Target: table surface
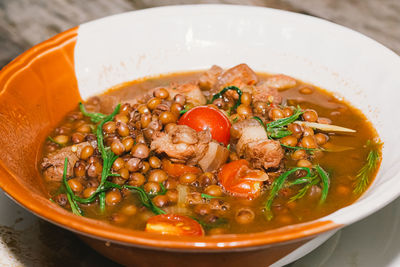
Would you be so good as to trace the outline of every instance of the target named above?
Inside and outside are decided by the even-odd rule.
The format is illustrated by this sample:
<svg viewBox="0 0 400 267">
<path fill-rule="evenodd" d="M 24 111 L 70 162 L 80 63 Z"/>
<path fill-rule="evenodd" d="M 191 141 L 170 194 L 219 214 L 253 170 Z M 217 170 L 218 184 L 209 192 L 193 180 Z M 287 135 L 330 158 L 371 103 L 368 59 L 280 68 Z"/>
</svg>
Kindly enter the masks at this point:
<svg viewBox="0 0 400 267">
<path fill-rule="evenodd" d="M 400 0 L 302 0 L 253 0 L 249 1 L 229 0 L 214 1 L 210 0 L 185 1 L 173 0 L 137 0 L 89 0 L 85 1 L 75 0 L 59 0 L 55 1 L 37 0 L 0 0 L 0 68 L 17 56 L 34 45 L 41 42 L 62 31 L 88 21 L 117 13 L 158 6 L 178 4 L 213 3 L 254 5 L 282 9 L 323 18 L 358 31 L 380 42 L 400 55 Z M 43 266 L 42 262 L 48 262 L 52 267 L 51 262 L 63 262 L 64 266 L 117 266 L 96 253 L 77 240 L 73 234 L 34 217 L 5 198 L 2 192 L 0 192 L 0 205 L 9 205 L 16 210 L 14 217 L 10 218 L 8 224 L 0 225 L 0 248 L 7 249 L 16 262 L 25 266 Z M 31 233 L 39 233 L 40 242 L 45 245 L 34 249 L 28 245 L 39 236 Z M 25 229 L 19 218 L 29 218 L 38 222 L 29 224 L 29 219 L 25 222 L 36 229 Z M 29 255 L 42 255 L 40 259 L 33 260 Z M 55 235 L 59 236 L 57 240 L 47 237 Z M 0 267 L 5 262 L 0 260 Z M 84 257 L 84 261 L 77 260 Z M 346 227 L 345 231 L 351 233 Z"/>
</svg>

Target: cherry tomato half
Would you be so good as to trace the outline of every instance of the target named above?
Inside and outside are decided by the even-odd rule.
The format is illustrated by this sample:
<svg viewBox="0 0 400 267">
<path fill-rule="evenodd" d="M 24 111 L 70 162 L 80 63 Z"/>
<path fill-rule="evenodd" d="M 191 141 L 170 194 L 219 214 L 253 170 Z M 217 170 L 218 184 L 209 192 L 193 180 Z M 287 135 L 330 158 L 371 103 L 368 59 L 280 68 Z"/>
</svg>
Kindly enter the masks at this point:
<svg viewBox="0 0 400 267">
<path fill-rule="evenodd" d="M 147 222 L 145 230 L 147 232 L 163 234 L 169 235 L 184 236 L 200 236 L 204 235 L 204 231 L 201 225 L 196 221 L 186 216 L 174 214 L 164 214 L 158 215 L 150 218 Z"/>
<path fill-rule="evenodd" d="M 221 169 L 218 175 L 218 179 L 221 185 L 226 191 L 235 196 L 251 199 L 258 197 L 260 193 L 263 181 L 268 180 L 268 175 L 264 171 L 251 169 L 249 167 L 249 161 L 242 159 L 240 160 L 236 160 L 224 165 Z"/>
<path fill-rule="evenodd" d="M 175 163 L 171 163 L 169 160 L 165 159 L 162 162 L 162 167 L 165 172 L 170 176 L 175 177 L 179 177 L 184 174 L 191 173 L 196 174 L 201 173 L 201 171 L 198 167 L 190 166 L 185 164 Z"/>
<path fill-rule="evenodd" d="M 211 133 L 213 139 L 224 144 L 225 145 L 229 145 L 230 135 L 230 130 L 231 124 L 229 120 L 222 112 L 215 108 L 207 106 L 199 106 L 192 109 L 187 112 L 179 119 L 178 124 L 182 125 L 186 125 L 192 128 L 197 131 L 209 129 Z"/>
</svg>

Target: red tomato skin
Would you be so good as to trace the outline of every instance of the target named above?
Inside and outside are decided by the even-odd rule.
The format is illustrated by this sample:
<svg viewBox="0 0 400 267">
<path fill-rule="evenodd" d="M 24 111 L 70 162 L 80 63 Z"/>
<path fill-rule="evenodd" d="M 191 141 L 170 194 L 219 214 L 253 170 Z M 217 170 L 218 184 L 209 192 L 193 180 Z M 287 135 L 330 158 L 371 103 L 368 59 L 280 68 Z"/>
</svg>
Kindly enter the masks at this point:
<svg viewBox="0 0 400 267">
<path fill-rule="evenodd" d="M 249 167 L 249 162 L 244 159 L 233 161 L 223 166 L 218 174 L 218 179 L 222 187 L 228 192 L 232 195 L 235 196 L 244 198 L 253 199 L 260 195 L 260 191 L 262 184 L 260 181 L 246 180 L 245 177 L 239 177 L 241 178 L 236 177 L 238 172 L 244 167 Z"/>
<path fill-rule="evenodd" d="M 164 159 L 162 162 L 162 168 L 168 175 L 176 178 L 179 177 L 184 174 L 190 173 L 197 174 L 201 173 L 201 171 L 200 169 L 196 167 L 178 163 L 173 163 L 168 160 Z"/>
<path fill-rule="evenodd" d="M 192 128 L 197 131 L 201 131 L 209 129 L 211 133 L 213 139 L 224 144 L 226 147 L 229 143 L 230 139 L 230 130 L 231 124 L 228 118 L 222 112 L 217 109 L 207 106 L 198 106 L 188 111 L 179 119 L 178 124 L 182 125 L 186 125 Z"/>
<path fill-rule="evenodd" d="M 193 219 L 186 216 L 175 214 L 162 214 L 158 215 L 149 218 L 147 222 L 145 231 L 155 233 L 172 235 L 181 236 L 204 236 L 204 230 L 198 222 Z M 166 232 L 160 232 L 159 228 L 160 229 L 164 228 Z"/>
</svg>

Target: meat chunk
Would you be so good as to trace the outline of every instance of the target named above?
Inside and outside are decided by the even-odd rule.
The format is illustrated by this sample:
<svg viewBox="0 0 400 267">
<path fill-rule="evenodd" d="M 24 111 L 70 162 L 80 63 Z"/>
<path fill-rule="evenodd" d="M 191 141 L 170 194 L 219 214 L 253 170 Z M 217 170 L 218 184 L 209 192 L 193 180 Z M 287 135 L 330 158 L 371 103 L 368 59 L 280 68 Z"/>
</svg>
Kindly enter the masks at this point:
<svg viewBox="0 0 400 267">
<path fill-rule="evenodd" d="M 199 84 L 200 88 L 204 90 L 208 90 L 212 89 L 217 82 L 219 77 L 223 71 L 224 70 L 220 67 L 216 65 L 213 65 L 212 67 L 201 75 L 199 79 Z"/>
<path fill-rule="evenodd" d="M 266 85 L 271 88 L 274 88 L 278 90 L 283 90 L 291 88 L 295 86 L 296 86 L 297 83 L 295 79 L 291 77 L 281 74 L 277 75 L 274 75 L 270 77 L 266 80 Z"/>
<path fill-rule="evenodd" d="M 166 88 L 168 91 L 171 98 L 172 98 L 177 94 L 181 94 L 186 96 L 186 101 L 195 105 L 195 106 L 202 105 L 206 104 L 206 99 L 199 87 L 196 83 L 189 83 L 179 84 L 173 83 L 168 87 Z"/>
<path fill-rule="evenodd" d="M 65 158 L 68 158 L 67 176 L 71 176 L 73 172 L 73 168 L 75 164 L 79 159 L 80 154 L 82 149 L 86 146 L 91 145 L 95 147 L 95 143 L 84 142 L 63 148 L 58 151 L 51 153 L 46 157 L 42 160 L 41 166 L 44 176 L 47 181 L 61 181 L 63 177 L 64 164 Z"/>
<path fill-rule="evenodd" d="M 236 123 L 239 125 L 234 124 L 232 128 L 236 128 L 235 136 L 239 138 L 236 148 L 238 155 L 247 159 L 251 164 L 253 168 L 260 168 L 264 167 L 265 169 L 278 167 L 284 155 L 284 152 L 280 145 L 279 141 L 269 140 L 264 128 L 254 119 L 249 119 Z"/>
<path fill-rule="evenodd" d="M 254 168 L 259 168 L 264 167 L 265 169 L 278 167 L 284 155 L 283 149 L 281 147 L 279 141 L 267 139 L 266 140 L 257 142 L 249 143 L 246 148 L 244 152 L 245 158 L 247 158 Z"/>
<path fill-rule="evenodd" d="M 252 97 L 253 103 L 258 101 L 263 102 L 278 104 L 282 103 L 282 98 L 276 88 L 268 86 L 268 82 L 264 82 L 262 83 L 253 87 L 252 93 Z"/>
<path fill-rule="evenodd" d="M 220 76 L 215 86 L 217 90 L 219 90 L 226 86 L 230 85 L 234 85 L 240 88 L 258 83 L 258 78 L 255 72 L 246 64 L 240 64 L 238 65 L 233 67 L 223 72 Z"/>
<path fill-rule="evenodd" d="M 202 131 L 198 132 L 191 128 L 185 125 L 175 125 L 167 133 L 163 132 L 157 132 L 152 135 L 151 149 L 158 153 L 166 153 L 171 159 L 171 161 L 176 162 L 185 163 L 191 165 L 199 164 L 203 171 L 212 171 L 219 168 L 227 161 L 229 154 L 228 149 L 211 139 L 211 135 L 209 131 Z"/>
<path fill-rule="evenodd" d="M 231 137 L 238 139 L 242 136 L 244 130 L 250 127 L 262 127 L 258 121 L 254 119 L 247 119 L 233 124 L 230 131 Z M 264 132 L 265 134 L 265 129 Z"/>
<path fill-rule="evenodd" d="M 197 132 L 193 129 L 185 125 L 176 125 L 170 129 L 168 133 L 162 132 L 155 132 L 152 137 L 151 149 L 160 154 L 163 153 L 167 154 L 171 159 L 171 161 L 178 162 L 186 162 L 189 164 L 196 164 L 198 160 L 202 158 L 207 150 L 209 142 L 211 142 L 211 135 L 209 131 L 205 131 Z"/>
</svg>

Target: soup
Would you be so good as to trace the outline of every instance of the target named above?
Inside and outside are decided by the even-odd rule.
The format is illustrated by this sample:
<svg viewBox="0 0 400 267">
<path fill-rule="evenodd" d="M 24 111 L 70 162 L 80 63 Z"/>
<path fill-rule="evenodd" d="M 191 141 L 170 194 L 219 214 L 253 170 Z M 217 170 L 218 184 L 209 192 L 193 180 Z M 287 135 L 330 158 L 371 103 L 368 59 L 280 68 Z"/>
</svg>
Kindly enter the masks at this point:
<svg viewBox="0 0 400 267">
<path fill-rule="evenodd" d="M 205 72 L 178 73 L 134 81 L 112 89 L 106 93 L 92 98 L 69 113 L 45 141 L 40 166 L 51 200 L 77 215 L 105 221 L 118 226 L 162 234 L 183 235 L 209 235 L 258 232 L 320 218 L 354 202 L 370 185 L 379 167 L 381 144 L 374 129 L 361 112 L 322 89 L 287 76 L 256 73 L 245 63 L 225 70 L 215 65 Z"/>
</svg>

